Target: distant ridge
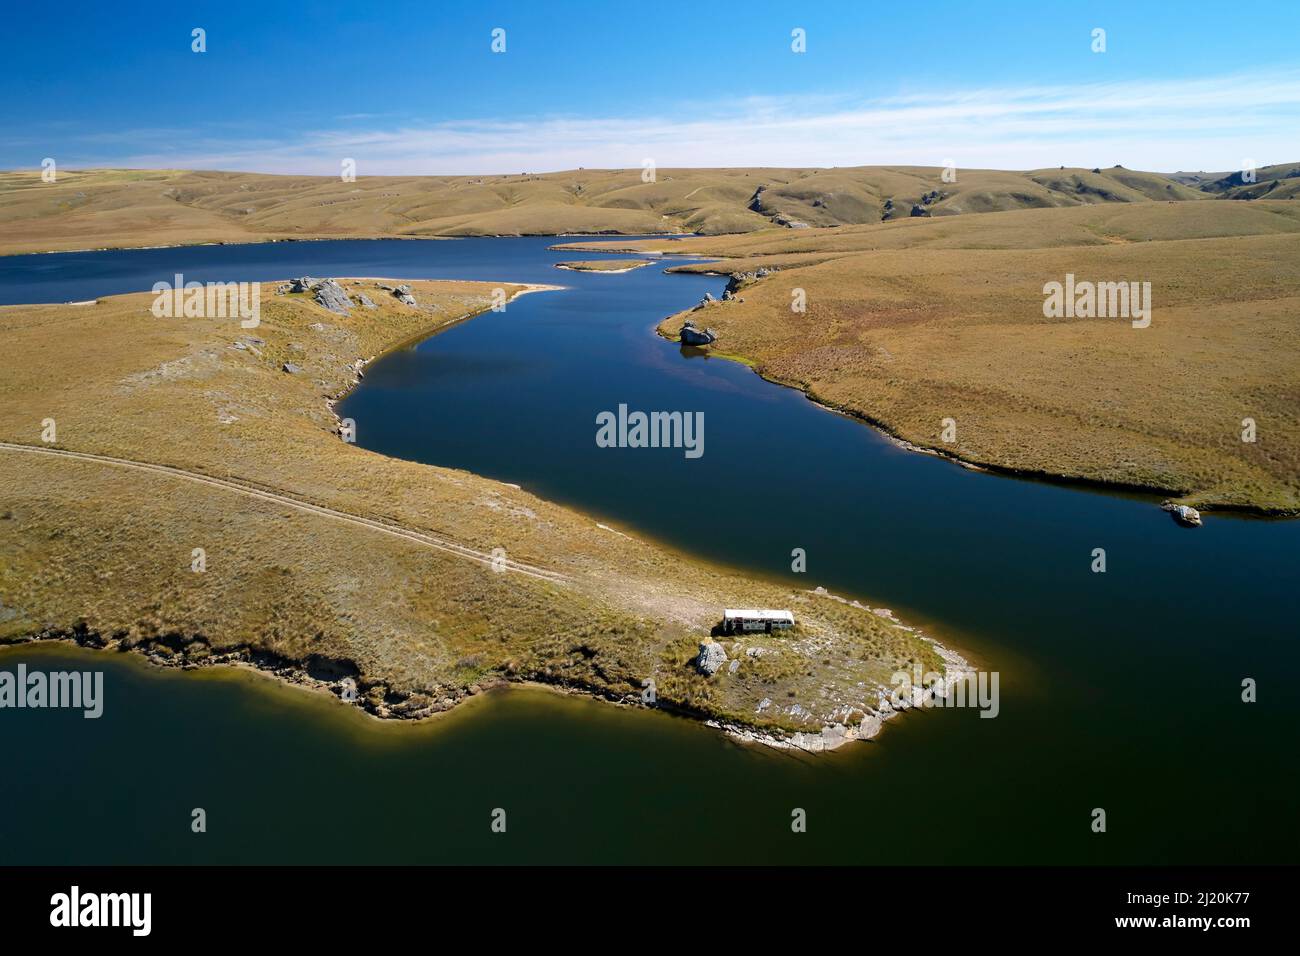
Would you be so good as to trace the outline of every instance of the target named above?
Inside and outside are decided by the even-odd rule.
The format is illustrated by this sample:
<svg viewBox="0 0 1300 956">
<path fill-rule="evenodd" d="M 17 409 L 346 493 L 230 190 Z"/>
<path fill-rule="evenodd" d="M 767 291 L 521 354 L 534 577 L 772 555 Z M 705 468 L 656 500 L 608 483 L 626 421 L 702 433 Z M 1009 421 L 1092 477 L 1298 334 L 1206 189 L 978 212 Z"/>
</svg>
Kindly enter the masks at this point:
<svg viewBox="0 0 1300 956">
<path fill-rule="evenodd" d="M 860 225 L 895 219 L 1111 203 L 1293 197 L 1300 188 L 1300 163 L 1261 168 L 1254 183 L 1242 183 L 1240 173 L 1151 173 L 1116 166 L 1105 169 L 1062 168 L 1021 171 L 958 169 L 946 176 L 940 167 L 890 166 L 827 168 L 658 169 L 653 182 L 644 182 L 642 170 L 575 170 L 551 173 L 484 176 L 361 176 L 351 183 L 340 178 L 168 170 L 61 170 L 55 183 L 44 183 L 35 171 L 0 172 L 0 253 L 121 246 L 335 237 L 694 233 L 709 235 L 752 232 L 760 229 Z"/>
</svg>

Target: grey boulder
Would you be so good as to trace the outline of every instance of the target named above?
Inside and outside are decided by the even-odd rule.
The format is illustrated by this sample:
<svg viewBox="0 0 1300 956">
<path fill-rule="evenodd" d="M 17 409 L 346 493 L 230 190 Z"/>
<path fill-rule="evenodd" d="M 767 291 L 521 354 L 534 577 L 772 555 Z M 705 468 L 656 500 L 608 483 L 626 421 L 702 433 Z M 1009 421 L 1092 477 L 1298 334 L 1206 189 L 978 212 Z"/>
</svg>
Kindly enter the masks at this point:
<svg viewBox="0 0 1300 956">
<path fill-rule="evenodd" d="M 725 650 L 720 643 L 713 641 L 706 641 L 701 643 L 699 653 L 694 662 L 699 671 L 708 676 L 714 675 L 728 660 Z"/>
<path fill-rule="evenodd" d="M 324 308 L 337 314 L 349 315 L 352 308 L 352 303 L 347 294 L 339 284 L 331 278 L 319 283 L 315 288 L 315 301 Z"/>
<path fill-rule="evenodd" d="M 680 330 L 679 337 L 682 344 L 698 346 L 713 344 L 717 339 L 717 335 L 712 329 L 699 329 L 691 321 L 687 320 Z"/>
</svg>

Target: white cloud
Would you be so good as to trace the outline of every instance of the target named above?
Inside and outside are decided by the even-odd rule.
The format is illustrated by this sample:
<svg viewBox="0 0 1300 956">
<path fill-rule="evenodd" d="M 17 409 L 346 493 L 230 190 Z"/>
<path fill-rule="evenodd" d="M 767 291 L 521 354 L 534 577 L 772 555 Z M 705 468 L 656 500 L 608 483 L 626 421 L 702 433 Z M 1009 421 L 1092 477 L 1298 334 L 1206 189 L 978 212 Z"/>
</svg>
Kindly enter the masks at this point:
<svg viewBox="0 0 1300 956">
<path fill-rule="evenodd" d="M 880 164 L 936 165 L 951 157 L 960 167 L 1017 168 L 1112 165 L 1154 170 L 1235 168 L 1247 156 L 1264 163 L 1300 160 L 1300 70 L 1254 72 L 1191 80 L 1141 80 L 1068 86 L 940 90 L 862 101 L 828 97 L 744 99 L 727 111 L 706 113 L 696 104 L 674 116 L 482 118 L 426 124 L 370 125 L 313 131 L 279 141 L 239 138 L 233 131 L 200 137 L 170 131 L 164 139 L 143 130 L 133 140 L 113 137 L 122 152 L 104 152 L 104 142 L 81 141 L 84 155 L 64 165 L 108 165 L 239 170 L 307 174 L 337 174 L 342 157 L 354 158 L 360 175 L 494 173 L 600 167 L 631 168 L 652 157 L 660 168 L 688 166 L 838 166 Z"/>
</svg>

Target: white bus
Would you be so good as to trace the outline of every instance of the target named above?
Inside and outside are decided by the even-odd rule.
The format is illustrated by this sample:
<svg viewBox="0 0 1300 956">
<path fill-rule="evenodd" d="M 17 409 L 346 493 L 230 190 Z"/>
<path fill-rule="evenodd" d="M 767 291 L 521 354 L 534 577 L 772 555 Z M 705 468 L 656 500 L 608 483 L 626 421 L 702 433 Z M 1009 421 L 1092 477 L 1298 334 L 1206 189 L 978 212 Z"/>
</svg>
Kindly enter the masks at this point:
<svg viewBox="0 0 1300 956">
<path fill-rule="evenodd" d="M 726 634 L 741 632 L 763 632 L 770 633 L 775 630 L 791 629 L 795 624 L 792 612 L 788 610 L 760 609 L 724 609 L 723 630 Z"/>
</svg>

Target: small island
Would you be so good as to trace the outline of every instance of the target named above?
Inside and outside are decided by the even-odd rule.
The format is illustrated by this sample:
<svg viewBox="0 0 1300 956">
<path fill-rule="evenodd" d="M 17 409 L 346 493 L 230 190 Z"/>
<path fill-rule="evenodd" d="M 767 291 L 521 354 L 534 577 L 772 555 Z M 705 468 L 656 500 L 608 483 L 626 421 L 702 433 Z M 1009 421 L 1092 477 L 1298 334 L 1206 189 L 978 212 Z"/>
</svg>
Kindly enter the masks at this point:
<svg viewBox="0 0 1300 956">
<path fill-rule="evenodd" d="M 608 259 L 604 260 L 588 260 L 556 263 L 556 268 L 572 271 L 587 272 L 596 272 L 608 274 L 617 274 L 629 272 L 651 264 L 655 260 L 643 259 Z"/>
</svg>

